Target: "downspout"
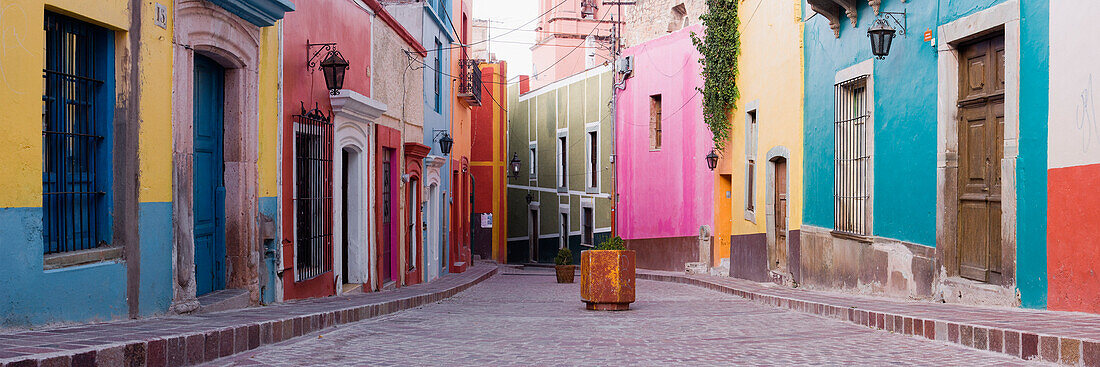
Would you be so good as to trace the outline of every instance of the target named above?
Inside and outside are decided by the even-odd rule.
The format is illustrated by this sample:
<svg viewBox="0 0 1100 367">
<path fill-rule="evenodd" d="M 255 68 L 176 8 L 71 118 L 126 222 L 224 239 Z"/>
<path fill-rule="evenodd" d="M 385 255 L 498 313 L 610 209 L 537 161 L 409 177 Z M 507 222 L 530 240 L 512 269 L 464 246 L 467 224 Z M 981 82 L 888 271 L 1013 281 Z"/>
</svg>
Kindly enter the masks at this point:
<svg viewBox="0 0 1100 367">
<path fill-rule="evenodd" d="M 127 80 L 129 85 L 128 97 L 125 102 L 124 113 L 114 119 L 115 129 L 113 149 L 116 154 L 111 158 L 117 163 L 113 186 L 118 194 L 114 218 L 115 242 L 123 246 L 126 266 L 126 292 L 129 318 L 137 318 L 140 313 L 140 241 L 138 229 L 139 199 L 137 188 L 140 183 L 138 166 L 141 158 L 139 154 L 138 125 L 129 123 L 133 121 L 140 121 L 141 79 L 140 71 L 142 26 L 142 0 L 130 0 L 130 13 L 129 48 L 127 52 L 128 70 Z M 131 161 L 130 157 L 138 157 Z"/>
</svg>

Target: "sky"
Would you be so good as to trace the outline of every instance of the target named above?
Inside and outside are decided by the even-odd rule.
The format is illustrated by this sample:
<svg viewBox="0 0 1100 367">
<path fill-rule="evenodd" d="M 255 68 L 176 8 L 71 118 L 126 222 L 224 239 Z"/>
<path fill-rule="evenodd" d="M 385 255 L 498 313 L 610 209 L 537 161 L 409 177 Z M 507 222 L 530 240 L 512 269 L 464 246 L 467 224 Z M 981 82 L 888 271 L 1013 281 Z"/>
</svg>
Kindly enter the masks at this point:
<svg viewBox="0 0 1100 367">
<path fill-rule="evenodd" d="M 532 73 L 531 47 L 536 39 L 534 30 L 537 25 L 538 7 L 538 0 L 473 0 L 473 18 L 490 20 L 489 45 L 489 52 L 495 53 L 498 59 L 507 61 L 509 78 L 518 75 L 528 75 Z M 520 30 L 506 33 L 515 28 Z"/>
</svg>

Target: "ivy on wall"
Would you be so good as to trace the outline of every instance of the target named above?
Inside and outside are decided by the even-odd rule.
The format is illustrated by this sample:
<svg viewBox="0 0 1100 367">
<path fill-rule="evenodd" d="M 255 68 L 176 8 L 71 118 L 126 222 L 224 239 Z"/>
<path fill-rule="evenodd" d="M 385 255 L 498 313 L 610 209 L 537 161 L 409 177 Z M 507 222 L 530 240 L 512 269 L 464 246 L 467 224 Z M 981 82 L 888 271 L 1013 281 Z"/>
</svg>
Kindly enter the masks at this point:
<svg viewBox="0 0 1100 367">
<path fill-rule="evenodd" d="M 706 0 L 707 12 L 699 17 L 703 22 L 705 35 L 702 39 L 692 31 L 691 37 L 694 45 L 703 57 L 699 60 L 703 67 L 704 87 L 697 90 L 704 95 L 703 106 L 704 119 L 712 134 L 715 150 L 721 152 L 730 137 L 731 129 L 729 111 L 734 107 L 739 95 L 736 83 L 737 67 L 736 61 L 740 50 L 737 11 L 740 0 Z"/>
</svg>

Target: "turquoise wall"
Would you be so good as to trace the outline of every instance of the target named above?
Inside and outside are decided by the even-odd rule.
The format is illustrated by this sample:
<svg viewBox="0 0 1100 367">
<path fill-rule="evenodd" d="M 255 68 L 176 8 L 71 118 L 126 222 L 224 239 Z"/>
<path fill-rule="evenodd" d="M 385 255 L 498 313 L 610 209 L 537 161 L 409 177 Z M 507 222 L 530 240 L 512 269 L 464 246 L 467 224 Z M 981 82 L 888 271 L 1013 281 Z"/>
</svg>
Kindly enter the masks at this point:
<svg viewBox="0 0 1100 367">
<path fill-rule="evenodd" d="M 1047 202 L 1047 133 L 1049 105 L 1049 1 L 1028 1 L 1021 2 L 1021 96 L 1019 153 L 1017 164 L 1017 281 L 1021 294 L 1022 306 L 1032 308 L 1045 308 L 1047 304 L 1047 257 L 1046 244 Z"/>
<path fill-rule="evenodd" d="M 0 238 L 6 239 L 0 249 L 0 269 L 4 269 L 0 279 L 0 327 L 21 327 L 51 323 L 99 321 L 128 318 L 129 311 L 126 299 L 126 264 L 122 261 L 110 261 L 43 271 L 42 234 L 42 208 L 0 208 Z M 167 311 L 172 299 L 172 232 L 171 203 L 141 203 L 139 207 L 139 232 L 141 247 L 141 266 L 139 290 L 139 315 L 146 316 L 161 314 Z"/>
<path fill-rule="evenodd" d="M 937 51 L 922 38 L 924 32 L 1005 1 L 940 0 L 934 7 L 886 0 L 880 10 L 907 13 L 909 36 L 896 38 L 886 60 L 874 60 L 874 198 L 873 235 L 934 247 L 936 242 Z M 1021 4 L 1022 20 L 1020 150 L 1017 168 L 1018 222 L 1018 252 L 1017 275 L 1025 307 L 1045 307 L 1046 136 L 1048 75 L 1048 2 L 1023 0 Z M 872 58 L 866 30 L 875 16 L 869 6 L 862 4 L 859 10 L 859 23 L 854 29 L 846 18 L 840 25 L 841 37 L 836 39 L 826 19 L 820 15 L 807 19 L 805 27 L 805 179 L 804 223 L 825 228 L 833 228 L 833 172 L 834 168 L 833 93 L 836 72 Z M 805 18 L 813 14 L 808 5 L 803 3 Z"/>
</svg>

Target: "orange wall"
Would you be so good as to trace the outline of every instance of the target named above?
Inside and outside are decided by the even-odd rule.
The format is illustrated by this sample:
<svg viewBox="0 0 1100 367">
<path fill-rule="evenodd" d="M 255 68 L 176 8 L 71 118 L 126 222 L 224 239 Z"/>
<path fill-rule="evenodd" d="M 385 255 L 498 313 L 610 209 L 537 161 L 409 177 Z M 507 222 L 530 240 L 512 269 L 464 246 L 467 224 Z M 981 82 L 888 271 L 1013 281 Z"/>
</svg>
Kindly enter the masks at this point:
<svg viewBox="0 0 1100 367">
<path fill-rule="evenodd" d="M 474 213 L 492 213 L 494 221 L 492 231 L 492 258 L 501 263 L 506 261 L 506 244 L 507 224 L 506 193 L 507 177 L 511 153 L 506 144 L 507 103 L 506 94 L 507 64 L 503 62 L 494 64 L 486 63 L 481 64 L 483 86 L 482 105 L 474 108 L 472 115 L 473 130 L 472 135 L 473 148 L 471 165 L 476 179 Z"/>
</svg>

